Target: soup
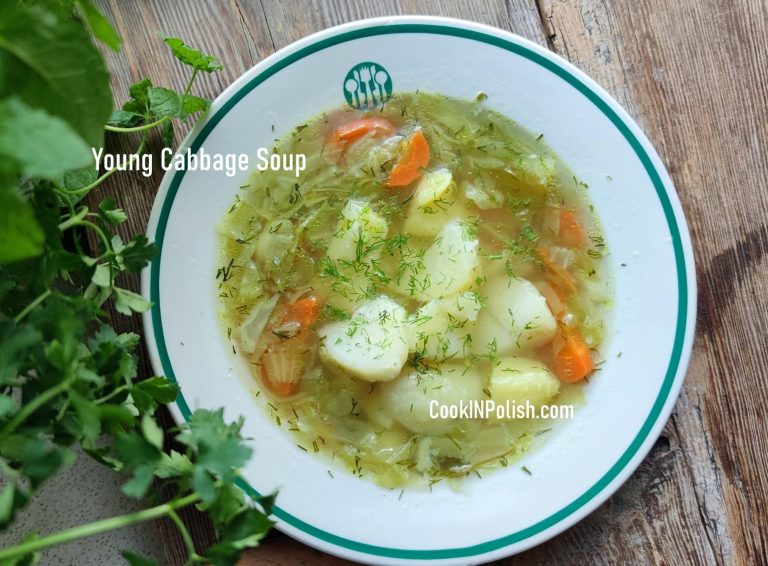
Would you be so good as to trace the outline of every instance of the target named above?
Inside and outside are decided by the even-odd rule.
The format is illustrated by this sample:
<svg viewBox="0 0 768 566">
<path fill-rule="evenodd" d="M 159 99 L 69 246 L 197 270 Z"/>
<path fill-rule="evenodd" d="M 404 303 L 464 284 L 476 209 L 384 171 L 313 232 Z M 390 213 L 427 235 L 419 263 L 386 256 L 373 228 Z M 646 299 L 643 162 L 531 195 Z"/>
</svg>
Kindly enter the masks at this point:
<svg viewBox="0 0 768 566">
<path fill-rule="evenodd" d="M 488 108 L 481 99 L 466 101 L 425 93 L 397 94 L 376 111 L 334 110 L 297 127 L 274 147 L 274 153 L 307 155 L 306 169 L 298 180 L 291 172 L 255 171 L 219 225 L 221 262 L 217 275 L 223 324 L 236 354 L 244 357 L 272 418 L 295 435 L 298 448 L 331 459 L 328 474 L 339 465 L 388 487 L 424 485 L 508 465 L 544 438 L 555 421 L 541 412 L 578 404 L 582 387 L 596 368 L 610 296 L 601 229 L 587 198 L 587 189 L 546 145 L 542 135 L 535 136 Z"/>
</svg>

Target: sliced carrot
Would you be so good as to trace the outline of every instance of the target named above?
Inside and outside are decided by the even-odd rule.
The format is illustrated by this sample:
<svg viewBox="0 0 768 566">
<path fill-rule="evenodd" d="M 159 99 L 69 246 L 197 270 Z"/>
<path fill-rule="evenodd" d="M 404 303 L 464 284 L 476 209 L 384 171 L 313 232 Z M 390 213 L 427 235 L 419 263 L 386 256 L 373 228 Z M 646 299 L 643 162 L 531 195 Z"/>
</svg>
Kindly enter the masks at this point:
<svg viewBox="0 0 768 566">
<path fill-rule="evenodd" d="M 400 187 L 407 186 L 418 178 L 421 174 L 423 168 L 427 166 L 430 158 L 430 148 L 422 130 L 416 130 L 409 139 L 405 152 L 391 172 L 388 181 L 389 187 Z"/>
<path fill-rule="evenodd" d="M 558 241 L 563 245 L 572 248 L 581 248 L 585 247 L 587 240 L 585 231 L 573 212 L 565 210 L 560 210 Z"/>
<path fill-rule="evenodd" d="M 569 296 L 575 293 L 578 288 L 578 283 L 571 273 L 566 269 L 559 265 L 551 261 L 549 253 L 546 248 L 540 247 L 537 250 L 542 262 L 545 273 L 549 281 L 556 289 L 560 291 L 561 296 Z"/>
<path fill-rule="evenodd" d="M 556 349 L 554 364 L 554 372 L 560 380 L 567 383 L 571 383 L 579 381 L 588 376 L 594 369 L 594 364 L 588 347 L 577 330 L 567 327 L 564 331 L 562 342 Z"/>
<path fill-rule="evenodd" d="M 309 328 L 317 319 L 319 315 L 319 300 L 315 295 L 310 296 L 300 299 L 291 305 L 289 305 L 283 318 L 282 323 L 294 322 L 298 322 L 301 330 Z"/>
<path fill-rule="evenodd" d="M 391 122 L 381 117 L 364 117 L 351 120 L 342 124 L 335 129 L 331 136 L 331 140 L 338 144 L 347 144 L 355 141 L 368 134 L 378 137 L 394 134 L 395 129 Z"/>
</svg>

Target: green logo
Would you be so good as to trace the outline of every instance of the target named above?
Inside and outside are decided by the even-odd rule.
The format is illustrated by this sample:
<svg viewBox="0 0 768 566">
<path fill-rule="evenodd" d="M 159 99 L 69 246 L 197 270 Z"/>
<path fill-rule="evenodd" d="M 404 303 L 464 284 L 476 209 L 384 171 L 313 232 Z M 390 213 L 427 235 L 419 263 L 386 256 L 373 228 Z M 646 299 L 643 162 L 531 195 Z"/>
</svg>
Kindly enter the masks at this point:
<svg viewBox="0 0 768 566">
<path fill-rule="evenodd" d="M 390 75 L 381 65 L 371 62 L 363 62 L 354 66 L 347 74 L 344 80 L 343 87 L 344 96 L 348 104 L 357 109 L 368 109 L 378 106 L 390 98 L 392 93 L 392 81 Z"/>
</svg>

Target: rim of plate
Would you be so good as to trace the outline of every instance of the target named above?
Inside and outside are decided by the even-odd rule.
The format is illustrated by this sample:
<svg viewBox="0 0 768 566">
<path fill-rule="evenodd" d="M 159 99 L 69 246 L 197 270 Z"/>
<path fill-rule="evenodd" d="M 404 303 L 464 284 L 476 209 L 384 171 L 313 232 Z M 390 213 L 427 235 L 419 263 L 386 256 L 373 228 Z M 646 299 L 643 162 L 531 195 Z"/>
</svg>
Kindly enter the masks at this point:
<svg viewBox="0 0 768 566">
<path fill-rule="evenodd" d="M 696 282 L 692 247 L 686 221 L 670 176 L 650 142 L 627 112 L 600 86 L 568 61 L 525 38 L 490 26 L 464 20 L 433 16 L 393 16 L 365 19 L 336 26 L 303 38 L 277 51 L 244 73 L 214 100 L 208 112 L 181 143 L 177 151 L 197 150 L 225 114 L 258 85 L 300 59 L 338 44 L 365 37 L 406 33 L 452 36 L 492 45 L 527 59 L 554 74 L 583 95 L 607 117 L 627 141 L 642 164 L 660 200 L 673 246 L 677 276 L 678 308 L 673 346 L 665 377 L 648 416 L 621 456 L 604 475 L 580 496 L 543 520 L 505 536 L 466 547 L 434 549 L 411 549 L 379 546 L 348 539 L 307 523 L 277 506 L 273 510 L 278 528 L 312 546 L 344 557 L 369 561 L 376 558 L 418 561 L 500 557 L 516 552 L 520 552 L 543 542 L 572 526 L 598 507 L 620 487 L 645 458 L 669 417 L 680 391 L 690 359 L 696 315 Z M 157 193 L 146 233 L 158 246 L 158 256 L 142 274 L 142 294 L 152 302 L 151 310 L 142 316 L 153 369 L 176 382 L 163 334 L 159 291 L 160 268 L 165 230 L 173 201 L 185 174 L 184 170 L 166 172 Z M 186 421 L 191 412 L 181 392 L 170 409 L 176 421 Z M 260 493 L 240 477 L 237 483 L 250 497 L 259 497 Z"/>
</svg>

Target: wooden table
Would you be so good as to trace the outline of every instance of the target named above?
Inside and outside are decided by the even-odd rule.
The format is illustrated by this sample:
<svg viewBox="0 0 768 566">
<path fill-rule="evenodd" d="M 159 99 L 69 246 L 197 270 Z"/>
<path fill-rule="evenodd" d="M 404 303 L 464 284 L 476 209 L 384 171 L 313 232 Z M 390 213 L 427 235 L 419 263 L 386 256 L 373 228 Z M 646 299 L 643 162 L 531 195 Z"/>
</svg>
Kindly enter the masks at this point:
<svg viewBox="0 0 768 566">
<path fill-rule="evenodd" d="M 256 0 L 99 1 L 126 41 L 121 54 L 106 54 L 120 102 L 130 83 L 148 74 L 159 84 L 182 88 L 186 75 L 171 59 L 154 32 L 161 30 L 219 56 L 226 67 L 221 73 L 203 77 L 197 91 L 212 98 L 240 74 L 277 49 L 318 30 L 355 19 L 392 14 L 436 14 L 478 21 L 520 34 L 556 52 L 584 70 L 611 93 L 638 121 L 670 169 L 689 222 L 695 249 L 699 291 L 699 317 L 692 361 L 682 393 L 667 427 L 638 471 L 610 500 L 576 526 L 547 543 L 506 562 L 515 563 L 756 563 L 768 561 L 768 257 L 768 3 L 764 0 L 639 0 L 609 1 L 585 0 L 379 1 L 260 2 Z M 161 174 L 147 180 L 139 175 L 116 175 L 98 193 L 114 195 L 131 216 L 125 233 L 143 232 Z M 243 564 L 341 563 L 274 532 L 261 547 L 243 560 Z M 181 564 L 185 551 L 171 524 L 159 523 L 167 543 L 167 564 Z M 213 537 L 203 517 L 186 513 L 198 545 L 205 547 Z M 140 331 L 138 319 L 119 318 L 125 328 Z M 144 355 L 143 372 L 150 372 Z"/>
</svg>

